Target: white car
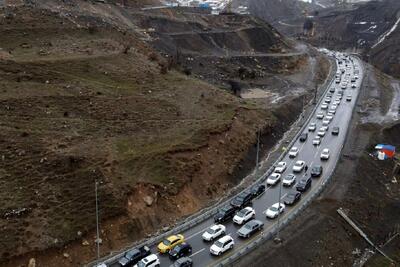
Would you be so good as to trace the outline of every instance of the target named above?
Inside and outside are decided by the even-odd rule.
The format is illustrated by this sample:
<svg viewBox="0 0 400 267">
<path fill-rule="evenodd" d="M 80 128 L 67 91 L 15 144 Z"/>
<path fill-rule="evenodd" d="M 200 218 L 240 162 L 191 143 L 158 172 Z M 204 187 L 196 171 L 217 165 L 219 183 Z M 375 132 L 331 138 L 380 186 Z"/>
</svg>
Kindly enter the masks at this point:
<svg viewBox="0 0 400 267">
<path fill-rule="evenodd" d="M 354 82 L 351 86 L 351 88 L 354 88 L 352 89 L 356 88 L 356 84 Z"/>
<path fill-rule="evenodd" d="M 346 101 L 351 101 L 352 100 L 352 96 L 350 95 L 349 94 L 346 98 Z"/>
<path fill-rule="evenodd" d="M 330 110 L 334 110 L 332 109 L 336 110 L 337 109 L 337 105 L 333 104 L 332 106 L 331 104 Z"/>
<path fill-rule="evenodd" d="M 297 160 L 293 167 L 293 172 L 300 172 L 304 169 L 305 165 L 305 162 L 301 160 L 298 161 Z"/>
<path fill-rule="evenodd" d="M 340 100 L 337 100 L 336 102 L 335 100 L 333 104 L 337 106 L 340 105 Z"/>
<path fill-rule="evenodd" d="M 315 137 L 312 142 L 313 145 L 320 145 L 321 141 L 321 137 L 319 136 L 315 136 Z"/>
<path fill-rule="evenodd" d="M 278 173 L 274 173 L 272 174 L 268 177 L 267 182 L 266 180 L 267 185 L 274 185 L 280 181 L 281 176 L 282 175 Z"/>
<path fill-rule="evenodd" d="M 321 105 L 321 109 L 324 110 L 328 108 L 328 104 L 325 103 Z"/>
<path fill-rule="evenodd" d="M 324 100 L 325 103 L 329 104 L 331 102 L 331 98 L 330 97 L 326 97 Z"/>
<path fill-rule="evenodd" d="M 328 148 L 324 148 L 326 149 L 323 149 L 321 154 L 320 157 L 322 160 L 328 160 L 330 155 L 329 149 Z"/>
<path fill-rule="evenodd" d="M 286 162 L 279 162 L 276 166 L 274 170 L 274 172 L 279 173 L 283 173 L 286 169 Z"/>
<path fill-rule="evenodd" d="M 316 116 L 317 119 L 323 119 L 324 115 L 324 113 L 322 112 L 318 112 Z"/>
<path fill-rule="evenodd" d="M 296 179 L 296 176 L 293 174 L 289 174 L 283 178 L 282 185 L 285 186 L 291 186 L 295 183 Z"/>
<path fill-rule="evenodd" d="M 336 109 L 330 109 L 329 112 L 335 114 L 336 113 Z"/>
<path fill-rule="evenodd" d="M 317 135 L 321 137 L 325 136 L 326 132 L 322 127 L 318 130 Z"/>
<path fill-rule="evenodd" d="M 296 147 L 292 147 L 289 152 L 288 155 L 289 153 L 289 158 L 295 158 L 298 154 L 299 153 L 299 149 Z"/>
<path fill-rule="evenodd" d="M 325 118 L 322 123 L 322 125 L 328 125 L 330 122 L 330 120 Z"/>
<path fill-rule="evenodd" d="M 285 210 L 285 205 L 282 203 L 275 203 L 265 211 L 266 217 L 272 219 L 276 218 L 277 216 Z"/>
<path fill-rule="evenodd" d="M 329 127 L 330 126 L 323 126 L 319 129 L 325 130 L 323 131 L 328 131 Z"/>
<path fill-rule="evenodd" d="M 341 85 L 341 89 L 346 89 L 347 88 L 347 84 L 346 83 L 342 83 Z"/>
<path fill-rule="evenodd" d="M 233 218 L 233 222 L 237 224 L 241 225 L 246 222 L 255 217 L 255 211 L 253 208 L 249 207 L 246 207 L 244 208 L 238 212 L 236 214 Z"/>
<path fill-rule="evenodd" d="M 333 115 L 328 115 L 324 118 L 330 121 L 333 119 Z"/>
<path fill-rule="evenodd" d="M 331 112 L 329 112 L 328 111 L 327 116 L 332 116 L 332 119 L 335 114 Z"/>
<path fill-rule="evenodd" d="M 308 126 L 308 131 L 314 132 L 316 129 L 316 123 L 310 123 L 309 128 Z"/>
<path fill-rule="evenodd" d="M 137 266 L 144 267 L 151 267 L 160 266 L 160 262 L 157 256 L 158 255 L 152 254 L 148 256 L 139 261 L 134 267 L 139 267 Z"/>
<path fill-rule="evenodd" d="M 234 241 L 232 237 L 228 235 L 225 235 L 225 236 L 216 241 L 210 248 L 210 253 L 214 255 L 220 255 L 230 249 L 233 249 L 234 243 Z"/>
<path fill-rule="evenodd" d="M 337 96 L 335 100 L 335 102 L 341 102 L 342 97 L 341 96 Z"/>
<path fill-rule="evenodd" d="M 226 229 L 227 228 L 223 225 L 221 224 L 217 224 L 210 227 L 204 232 L 202 236 L 203 240 L 207 241 L 211 241 L 222 235 L 225 235 Z"/>
</svg>

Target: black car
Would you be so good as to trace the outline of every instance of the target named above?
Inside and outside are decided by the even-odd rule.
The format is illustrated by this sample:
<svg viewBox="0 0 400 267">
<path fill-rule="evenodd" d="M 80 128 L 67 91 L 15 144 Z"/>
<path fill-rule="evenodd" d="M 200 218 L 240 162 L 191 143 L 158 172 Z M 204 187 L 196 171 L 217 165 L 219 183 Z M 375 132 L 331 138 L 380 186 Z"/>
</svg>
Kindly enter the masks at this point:
<svg viewBox="0 0 400 267">
<path fill-rule="evenodd" d="M 187 257 L 182 257 L 177 260 L 171 265 L 169 266 L 172 267 L 191 267 L 193 266 L 193 262 L 191 258 Z"/>
<path fill-rule="evenodd" d="M 192 252 L 192 248 L 190 244 L 186 243 L 181 243 L 173 248 L 173 249 L 169 251 L 169 256 L 171 260 L 175 260 L 180 258 L 191 254 Z"/>
<path fill-rule="evenodd" d="M 311 172 L 311 177 L 319 177 L 321 176 L 323 171 L 323 167 L 320 165 L 316 165 L 312 167 Z"/>
<path fill-rule="evenodd" d="M 236 212 L 236 208 L 232 206 L 228 205 L 230 206 L 226 206 L 218 210 L 217 214 L 214 216 L 214 220 L 216 223 L 220 223 L 232 218 L 233 218 Z"/>
<path fill-rule="evenodd" d="M 301 178 L 296 187 L 297 191 L 304 192 L 308 190 L 311 186 L 312 179 L 310 178 L 312 177 L 305 177 Z"/>
<path fill-rule="evenodd" d="M 306 133 L 302 133 L 300 136 L 299 140 L 301 141 L 299 142 L 305 142 L 307 140 L 308 134 Z"/>
<path fill-rule="evenodd" d="M 143 246 L 137 249 L 133 249 L 126 252 L 124 256 L 118 260 L 119 265 L 122 266 L 132 266 L 139 262 L 142 259 L 150 255 L 151 253 L 150 249 L 146 246 Z"/>
<path fill-rule="evenodd" d="M 264 184 L 259 184 L 254 186 L 253 186 L 250 191 L 252 193 L 253 197 L 253 198 L 258 196 L 265 192 L 265 188 L 266 188 Z"/>
<path fill-rule="evenodd" d="M 339 129 L 340 131 L 339 127 L 333 127 L 332 131 L 332 135 L 339 135 Z"/>
<path fill-rule="evenodd" d="M 301 199 L 301 193 L 298 191 L 291 191 L 286 196 L 283 201 L 284 201 L 284 204 L 289 205 L 293 205 Z"/>
<path fill-rule="evenodd" d="M 249 191 L 245 191 L 241 193 L 232 200 L 230 204 L 234 207 L 238 209 L 241 209 L 250 205 L 253 198 L 253 194 Z"/>
</svg>

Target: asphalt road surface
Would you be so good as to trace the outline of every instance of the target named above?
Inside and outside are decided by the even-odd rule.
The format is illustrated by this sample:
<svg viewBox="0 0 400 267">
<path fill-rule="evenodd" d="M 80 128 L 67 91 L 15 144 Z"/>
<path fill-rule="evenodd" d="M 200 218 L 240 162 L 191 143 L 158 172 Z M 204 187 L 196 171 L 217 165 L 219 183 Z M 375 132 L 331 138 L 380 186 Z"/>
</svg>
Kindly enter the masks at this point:
<svg viewBox="0 0 400 267">
<path fill-rule="evenodd" d="M 335 116 L 329 124 L 329 130 L 323 138 L 319 146 L 313 146 L 312 141 L 317 134 L 318 129 L 322 126 L 322 120 L 316 118 L 316 114 L 313 114 L 311 121 L 317 123 L 317 130 L 314 132 L 308 132 L 308 137 L 306 142 L 301 142 L 297 139 L 294 145 L 299 148 L 299 152 L 296 158 L 292 159 L 287 156 L 283 159 L 287 164 L 286 172 L 282 173 L 282 178 L 288 174 L 293 173 L 292 168 L 297 160 L 304 160 L 308 166 L 307 174 L 303 171 L 296 175 L 296 183 L 303 175 L 310 175 L 311 168 L 315 165 L 323 165 L 323 173 L 321 177 L 312 179 L 312 186 L 307 192 L 303 193 L 300 201 L 296 205 L 289 207 L 287 205 L 285 210 L 280 216 L 281 221 L 301 205 L 301 202 L 305 201 L 312 191 L 317 189 L 328 176 L 335 169 L 335 163 L 339 157 L 341 148 L 344 142 L 351 118 L 364 73 L 363 72 L 362 63 L 356 58 L 352 57 L 354 64 L 350 64 L 350 70 L 346 70 L 346 74 L 349 73 L 353 76 L 354 66 L 357 66 L 359 70 L 359 78 L 356 82 L 356 88 L 350 88 L 350 81 L 346 90 L 343 90 L 343 97 L 340 104 L 337 108 Z M 241 227 L 234 224 L 231 220 L 222 224 L 226 225 L 226 233 L 231 235 L 234 239 L 235 244 L 233 249 L 226 252 L 220 256 L 215 256 L 211 255 L 209 250 L 212 243 L 202 241 L 202 233 L 209 227 L 214 224 L 213 217 L 182 233 L 175 234 L 183 234 L 186 240 L 193 248 L 191 257 L 195 266 L 214 266 L 233 253 L 250 242 L 253 238 L 262 233 L 266 234 L 272 230 L 278 223 L 278 219 L 267 219 L 263 212 L 268 209 L 271 205 L 279 201 L 279 196 L 282 200 L 291 190 L 295 190 L 295 185 L 289 188 L 281 186 L 281 182 L 272 187 L 267 187 L 266 192 L 253 201 L 252 207 L 256 210 L 256 219 L 260 220 L 265 223 L 263 230 L 255 234 L 248 239 L 239 238 L 236 231 Z M 173 262 L 169 259 L 168 254 L 162 255 L 157 252 L 156 246 L 150 248 L 159 258 L 162 266 L 170 266 Z M 330 149 L 330 158 L 326 161 L 320 160 L 320 154 L 324 148 Z M 334 86 L 336 90 L 332 97 L 333 102 L 336 98 L 341 84 L 337 84 L 332 82 L 330 87 Z M 340 127 L 339 135 L 336 136 L 331 134 L 332 128 L 336 126 Z M 348 95 L 352 96 L 352 101 L 345 101 Z M 316 112 L 323 111 L 325 115 L 327 110 L 321 110 L 319 106 Z M 116 262 L 110 266 L 119 266 Z"/>
</svg>

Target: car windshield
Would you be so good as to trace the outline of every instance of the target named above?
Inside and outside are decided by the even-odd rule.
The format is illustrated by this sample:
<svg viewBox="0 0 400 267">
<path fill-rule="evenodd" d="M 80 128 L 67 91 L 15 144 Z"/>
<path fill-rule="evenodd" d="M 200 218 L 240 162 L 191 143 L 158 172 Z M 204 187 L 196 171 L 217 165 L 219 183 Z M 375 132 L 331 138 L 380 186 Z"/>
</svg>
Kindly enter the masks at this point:
<svg viewBox="0 0 400 267">
<path fill-rule="evenodd" d="M 168 240 L 166 238 L 165 241 L 164 239 L 162 243 L 167 246 L 168 246 L 172 243 Z"/>
<path fill-rule="evenodd" d="M 243 202 L 243 197 L 241 196 L 239 196 L 234 199 L 238 202 Z"/>
<path fill-rule="evenodd" d="M 136 254 L 139 252 L 135 250 L 133 250 L 126 253 L 126 258 L 130 259 L 131 258 Z"/>
<path fill-rule="evenodd" d="M 295 197 L 295 193 L 292 193 L 288 195 L 287 198 L 290 199 L 294 199 Z"/>
<path fill-rule="evenodd" d="M 297 167 L 301 167 L 302 165 L 302 163 L 300 162 L 296 162 L 295 165 Z"/>
<path fill-rule="evenodd" d="M 214 229 L 210 228 L 206 231 L 208 234 L 214 234 L 216 231 Z"/>
<path fill-rule="evenodd" d="M 288 175 L 283 179 L 288 180 L 292 180 L 294 176 L 292 175 Z"/>
<path fill-rule="evenodd" d="M 244 227 L 246 229 L 252 229 L 252 225 L 250 224 L 245 224 Z"/>
<path fill-rule="evenodd" d="M 319 167 L 313 167 L 312 171 L 317 172 L 319 171 Z"/>
<path fill-rule="evenodd" d="M 243 209 L 244 210 L 241 210 L 236 214 L 240 217 L 246 216 L 245 215 L 247 212 L 247 210 Z"/>
<path fill-rule="evenodd" d="M 300 184 L 306 184 L 307 180 L 308 179 L 302 179 L 301 181 L 300 179 Z"/>
<path fill-rule="evenodd" d="M 171 252 L 174 253 L 172 254 L 178 253 L 179 249 L 179 246 L 175 246 L 172 250 Z"/>
<path fill-rule="evenodd" d="M 221 248 L 222 246 L 223 248 L 223 243 L 219 241 L 216 241 L 215 244 L 216 246 Z"/>
<path fill-rule="evenodd" d="M 274 206 L 273 206 L 269 209 L 274 212 L 278 211 L 278 208 Z"/>
<path fill-rule="evenodd" d="M 292 152 L 296 152 L 297 150 L 297 148 L 295 147 L 291 149 Z"/>
<path fill-rule="evenodd" d="M 146 265 L 143 261 L 139 261 L 141 262 L 138 262 L 137 266 L 140 267 L 146 267 Z"/>
</svg>

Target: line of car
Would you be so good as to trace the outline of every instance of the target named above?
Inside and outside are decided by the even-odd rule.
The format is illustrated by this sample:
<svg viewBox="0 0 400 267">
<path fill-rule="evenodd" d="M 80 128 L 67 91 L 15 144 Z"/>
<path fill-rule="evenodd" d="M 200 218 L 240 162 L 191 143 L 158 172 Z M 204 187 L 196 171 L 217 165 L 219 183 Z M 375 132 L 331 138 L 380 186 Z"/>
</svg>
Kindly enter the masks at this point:
<svg viewBox="0 0 400 267">
<path fill-rule="evenodd" d="M 222 224 L 229 221 L 241 226 L 237 231 L 237 236 L 241 238 L 248 238 L 263 229 L 264 223 L 260 220 L 255 219 L 256 215 L 256 211 L 251 207 L 253 200 L 261 196 L 266 190 L 267 186 L 272 187 L 282 181 L 282 186 L 295 188 L 287 193 L 283 197 L 279 196 L 279 202 L 273 204 L 266 209 L 263 213 L 267 219 L 274 219 L 284 212 L 287 206 L 291 206 L 299 202 L 303 194 L 311 188 L 312 178 L 318 177 L 322 176 L 323 170 L 322 165 L 318 164 L 311 166 L 310 175 L 307 175 L 308 166 L 304 160 L 296 160 L 293 165 L 291 174 L 289 173 L 282 178 L 283 173 L 288 170 L 289 164 L 283 161 L 276 164 L 274 171 L 266 180 L 266 185 L 262 183 L 256 185 L 249 189 L 244 191 L 231 200 L 229 204 L 219 209 L 214 217 L 214 224 L 206 229 L 202 234 L 202 238 L 204 242 L 212 243 L 209 250 L 212 255 L 218 256 L 234 248 L 235 241 L 231 234 L 227 233 L 227 228 Z M 329 129 L 329 125 L 335 116 L 337 107 L 340 105 L 343 94 L 343 90 L 336 91 L 335 87 L 331 87 L 321 106 L 321 110 L 316 113 L 316 119 L 322 120 L 322 126 L 317 130 L 317 122 L 311 122 L 308 126 L 308 131 L 301 134 L 299 138 L 299 142 L 307 142 L 308 134 L 317 131 L 311 143 L 318 147 Z M 192 247 L 181 234 L 176 234 L 168 237 L 158 244 L 157 249 L 159 254 L 169 254 L 169 258 L 175 262 L 170 266 L 177 267 L 189 267 L 193 265 L 193 261 L 190 257 L 192 254 Z M 151 254 L 149 248 L 145 247 L 128 251 L 119 261 L 120 266 L 151 267 L 160 266 L 160 262 L 156 254 Z M 298 156 L 300 151 L 299 147 L 292 147 L 288 152 L 289 159 L 295 160 Z M 329 148 L 323 148 L 320 154 L 321 161 L 329 160 L 330 156 L 330 152 Z M 339 127 L 335 125 L 330 133 L 334 136 L 338 136 L 340 131 Z M 347 66 L 342 73 L 342 67 L 339 67 L 340 79 L 347 76 Z M 350 57 L 340 59 L 346 64 L 350 64 Z M 349 94 L 345 101 L 351 101 L 351 94 Z M 302 176 L 297 182 L 297 176 Z M 351 79 L 352 84 L 356 78 Z M 335 101 L 332 99 L 336 95 Z"/>
</svg>

